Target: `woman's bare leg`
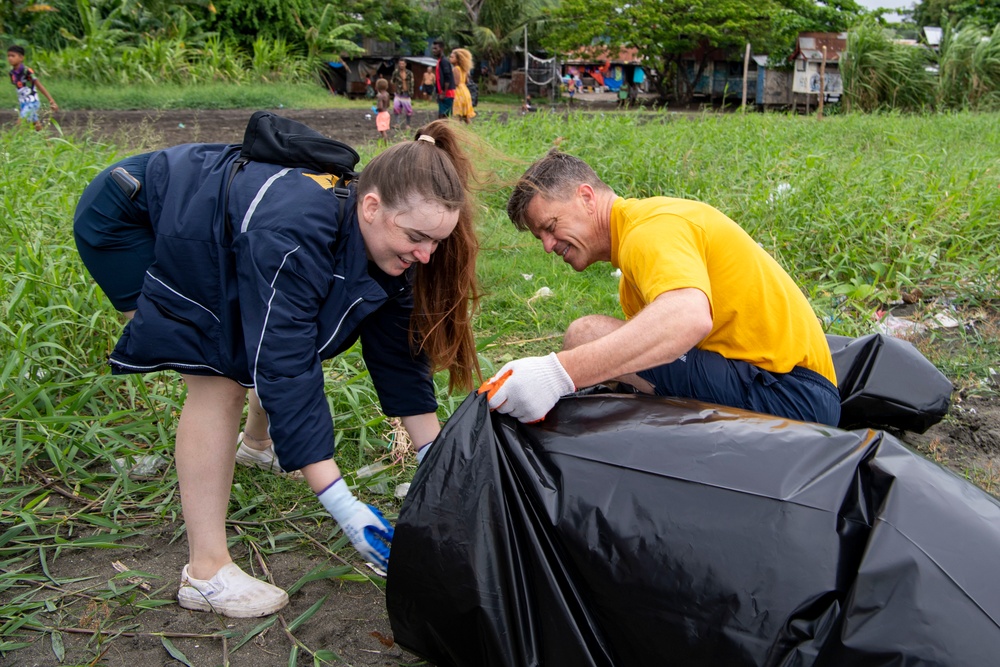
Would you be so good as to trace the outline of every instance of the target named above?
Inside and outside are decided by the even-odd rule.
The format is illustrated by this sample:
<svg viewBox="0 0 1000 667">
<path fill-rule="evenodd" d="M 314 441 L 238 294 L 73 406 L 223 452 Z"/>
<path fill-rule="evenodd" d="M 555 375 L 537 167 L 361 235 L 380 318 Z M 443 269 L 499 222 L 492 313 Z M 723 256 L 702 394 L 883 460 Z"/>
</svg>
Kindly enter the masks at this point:
<svg viewBox="0 0 1000 667">
<path fill-rule="evenodd" d="M 245 444 L 253 449 L 262 450 L 271 445 L 268 430 L 269 424 L 268 417 L 262 406 L 254 389 L 250 389 L 247 394 L 247 418 L 243 430 Z"/>
<path fill-rule="evenodd" d="M 182 506 L 189 546 L 189 574 L 196 579 L 210 579 L 223 566 L 232 561 L 227 548 L 225 523 L 232 484 L 235 460 L 234 444 L 238 433 L 246 391 L 240 384 L 226 378 L 183 375 L 188 391 L 176 433 L 176 461 Z"/>
</svg>

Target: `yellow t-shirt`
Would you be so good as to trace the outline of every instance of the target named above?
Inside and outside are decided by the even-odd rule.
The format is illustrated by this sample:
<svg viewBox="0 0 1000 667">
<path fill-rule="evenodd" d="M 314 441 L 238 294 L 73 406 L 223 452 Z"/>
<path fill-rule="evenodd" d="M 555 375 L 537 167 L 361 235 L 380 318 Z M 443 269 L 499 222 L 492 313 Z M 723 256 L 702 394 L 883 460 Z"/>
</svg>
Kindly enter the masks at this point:
<svg viewBox="0 0 1000 667">
<path fill-rule="evenodd" d="M 663 292 L 685 288 L 699 288 L 709 299 L 713 320 L 712 332 L 696 347 L 733 359 L 745 361 L 771 372 L 786 373 L 797 365 L 812 370 L 837 383 L 828 343 L 813 310 L 798 286 L 773 258 L 731 219 L 707 204 L 683 199 L 659 197 L 644 199 L 615 199 L 611 214 L 611 263 L 622 271 L 619 289 L 621 305 L 626 318 L 631 318 Z"/>
</svg>

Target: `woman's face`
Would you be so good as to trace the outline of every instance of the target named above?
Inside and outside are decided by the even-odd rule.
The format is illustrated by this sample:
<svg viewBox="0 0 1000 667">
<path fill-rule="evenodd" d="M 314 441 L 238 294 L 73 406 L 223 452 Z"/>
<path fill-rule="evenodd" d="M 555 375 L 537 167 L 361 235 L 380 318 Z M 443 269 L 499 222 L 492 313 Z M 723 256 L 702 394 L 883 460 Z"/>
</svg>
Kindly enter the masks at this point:
<svg viewBox="0 0 1000 667">
<path fill-rule="evenodd" d="M 371 191 L 363 196 L 359 210 L 359 223 L 368 256 L 386 274 L 399 276 L 415 263 L 427 263 L 439 244 L 451 234 L 457 225 L 459 210 L 449 210 L 439 203 L 412 194 L 399 209 L 391 209 L 384 206 L 377 191 Z"/>
<path fill-rule="evenodd" d="M 457 57 L 456 55 L 453 51 L 449 56 L 449 60 L 453 65 L 458 63 L 457 62 Z"/>
</svg>

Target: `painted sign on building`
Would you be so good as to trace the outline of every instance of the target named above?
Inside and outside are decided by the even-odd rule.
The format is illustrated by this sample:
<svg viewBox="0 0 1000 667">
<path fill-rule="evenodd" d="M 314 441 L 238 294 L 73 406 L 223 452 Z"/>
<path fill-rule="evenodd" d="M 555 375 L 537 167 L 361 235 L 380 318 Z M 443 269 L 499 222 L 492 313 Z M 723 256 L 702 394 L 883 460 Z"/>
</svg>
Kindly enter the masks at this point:
<svg viewBox="0 0 1000 667">
<path fill-rule="evenodd" d="M 795 71 L 793 82 L 793 92 L 798 93 L 820 94 L 820 67 L 818 63 L 804 63 L 800 60 L 798 64 L 806 64 L 806 71 Z M 842 91 L 842 84 L 841 77 L 836 68 L 831 68 L 828 64 L 824 77 L 823 87 L 826 95 L 840 95 Z"/>
</svg>

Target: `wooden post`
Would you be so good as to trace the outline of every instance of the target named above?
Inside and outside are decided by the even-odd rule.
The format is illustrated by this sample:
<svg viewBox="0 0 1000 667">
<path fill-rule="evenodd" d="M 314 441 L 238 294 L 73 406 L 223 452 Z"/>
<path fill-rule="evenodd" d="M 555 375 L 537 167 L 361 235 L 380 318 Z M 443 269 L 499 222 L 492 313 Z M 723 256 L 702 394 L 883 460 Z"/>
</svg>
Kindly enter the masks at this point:
<svg viewBox="0 0 1000 667">
<path fill-rule="evenodd" d="M 749 61 L 751 53 L 751 45 L 748 41 L 746 45 L 745 55 L 743 67 L 742 94 L 742 111 L 745 112 L 747 103 L 747 84 Z"/>
<path fill-rule="evenodd" d="M 825 70 L 827 59 L 827 46 L 822 46 L 822 58 L 819 79 L 819 96 L 817 120 L 822 120 L 823 116 L 824 101 L 825 95 Z"/>
</svg>

